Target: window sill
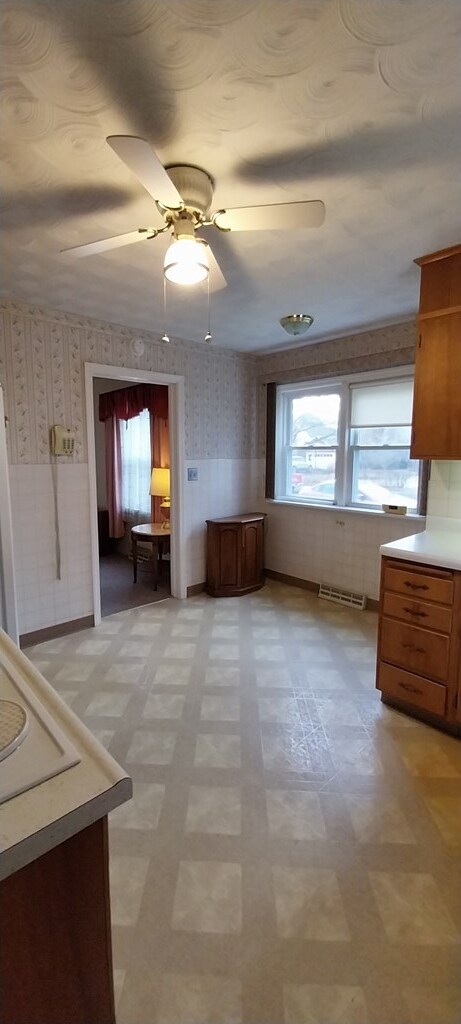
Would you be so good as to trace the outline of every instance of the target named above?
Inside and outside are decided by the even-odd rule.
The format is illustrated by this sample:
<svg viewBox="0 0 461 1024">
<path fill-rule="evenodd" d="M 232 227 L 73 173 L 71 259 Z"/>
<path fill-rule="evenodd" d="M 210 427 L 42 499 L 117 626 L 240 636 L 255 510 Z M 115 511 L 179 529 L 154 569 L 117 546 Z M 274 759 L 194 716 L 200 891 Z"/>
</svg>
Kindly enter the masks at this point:
<svg viewBox="0 0 461 1024">
<path fill-rule="evenodd" d="M 414 513 L 407 513 L 403 515 L 385 512 L 380 509 L 361 508 L 353 506 L 346 506 L 318 503 L 298 501 L 294 499 L 278 498 L 272 499 L 266 498 L 267 503 L 284 506 L 294 506 L 297 508 L 303 507 L 307 509 L 321 510 L 331 513 L 341 513 L 376 516 L 394 520 L 408 521 L 409 520 L 424 524 L 427 516 Z"/>
</svg>

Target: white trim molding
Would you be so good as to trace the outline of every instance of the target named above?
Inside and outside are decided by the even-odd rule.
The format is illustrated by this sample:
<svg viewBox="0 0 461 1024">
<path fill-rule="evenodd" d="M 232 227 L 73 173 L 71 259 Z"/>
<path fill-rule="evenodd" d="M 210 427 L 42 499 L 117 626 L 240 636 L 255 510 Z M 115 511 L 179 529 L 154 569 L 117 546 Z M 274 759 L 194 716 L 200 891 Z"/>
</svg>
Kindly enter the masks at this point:
<svg viewBox="0 0 461 1024">
<path fill-rule="evenodd" d="M 184 514 L 185 440 L 184 421 L 184 377 L 171 374 L 85 362 L 85 375 L 86 425 L 87 430 L 90 516 L 94 620 L 97 626 L 101 621 L 101 612 L 98 533 L 97 522 L 97 497 L 93 382 L 97 377 L 130 383 L 146 383 L 168 385 L 171 492 L 171 593 L 173 597 L 184 600 L 187 596 L 187 587 L 185 557 Z"/>
</svg>

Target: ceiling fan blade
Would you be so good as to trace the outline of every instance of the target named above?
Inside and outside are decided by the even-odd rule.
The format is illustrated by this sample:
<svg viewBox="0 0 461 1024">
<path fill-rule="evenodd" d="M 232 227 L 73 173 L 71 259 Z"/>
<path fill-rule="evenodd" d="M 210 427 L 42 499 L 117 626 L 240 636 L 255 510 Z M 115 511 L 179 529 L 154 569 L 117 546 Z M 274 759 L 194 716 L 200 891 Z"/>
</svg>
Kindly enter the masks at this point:
<svg viewBox="0 0 461 1024">
<path fill-rule="evenodd" d="M 235 231 L 244 231 L 312 228 L 321 226 L 325 217 L 325 207 L 322 201 L 306 201 L 233 209 L 227 210 L 215 216 L 214 221 L 218 228 L 225 228 Z"/>
<path fill-rule="evenodd" d="M 210 292 L 215 292 L 227 287 L 227 282 L 222 272 L 210 246 L 206 243 L 207 252 L 209 264 L 209 278 Z"/>
<path fill-rule="evenodd" d="M 61 250 L 62 253 L 78 258 L 105 252 L 120 247 L 131 244 L 136 243 L 151 237 L 155 237 L 154 229 L 138 229 L 138 230 L 100 240 Z"/>
<path fill-rule="evenodd" d="M 165 206 L 172 209 L 181 208 L 183 204 L 181 197 L 162 164 L 147 141 L 138 137 L 126 136 L 109 136 L 106 141 L 116 154 L 130 169 L 153 198 Z"/>
</svg>

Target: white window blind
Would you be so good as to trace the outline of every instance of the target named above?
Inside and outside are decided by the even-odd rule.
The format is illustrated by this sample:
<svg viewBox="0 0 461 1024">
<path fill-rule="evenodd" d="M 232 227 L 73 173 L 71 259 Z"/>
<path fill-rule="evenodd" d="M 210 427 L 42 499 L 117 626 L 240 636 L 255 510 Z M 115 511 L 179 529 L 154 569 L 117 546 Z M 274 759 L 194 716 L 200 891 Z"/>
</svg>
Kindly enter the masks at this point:
<svg viewBox="0 0 461 1024">
<path fill-rule="evenodd" d="M 351 427 L 406 425 L 411 423 L 412 414 L 413 380 L 366 386 L 360 385 L 351 387 L 352 396 L 351 419 Z"/>
</svg>

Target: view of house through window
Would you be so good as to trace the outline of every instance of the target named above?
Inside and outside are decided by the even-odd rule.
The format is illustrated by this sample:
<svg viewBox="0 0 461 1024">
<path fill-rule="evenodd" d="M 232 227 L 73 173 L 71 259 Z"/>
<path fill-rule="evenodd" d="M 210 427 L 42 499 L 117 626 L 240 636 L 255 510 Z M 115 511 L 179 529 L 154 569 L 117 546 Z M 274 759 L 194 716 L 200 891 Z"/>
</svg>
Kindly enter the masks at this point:
<svg viewBox="0 0 461 1024">
<path fill-rule="evenodd" d="M 377 380 L 374 374 L 371 379 L 346 378 L 334 384 L 283 385 L 278 389 L 277 414 L 276 497 L 285 497 L 306 502 L 381 508 L 383 504 L 405 505 L 409 511 L 417 511 L 420 471 L 420 462 L 410 459 L 410 446 L 413 382 L 412 378 Z"/>
<path fill-rule="evenodd" d="M 151 467 L 150 416 L 148 409 L 144 409 L 140 414 L 126 421 L 121 421 L 120 427 L 122 455 L 122 496 L 123 514 L 132 517 L 140 513 L 146 516 L 146 520 L 150 522 L 151 499 L 149 494 Z"/>
</svg>

